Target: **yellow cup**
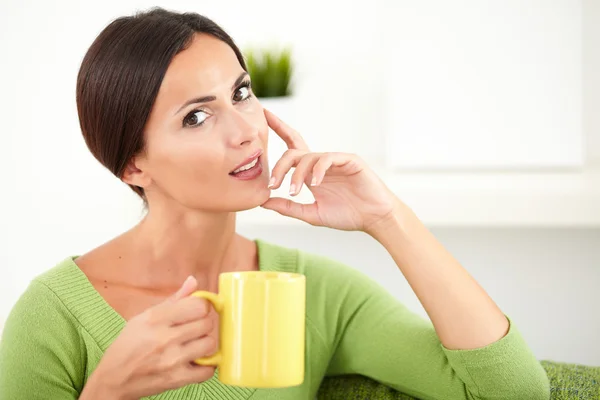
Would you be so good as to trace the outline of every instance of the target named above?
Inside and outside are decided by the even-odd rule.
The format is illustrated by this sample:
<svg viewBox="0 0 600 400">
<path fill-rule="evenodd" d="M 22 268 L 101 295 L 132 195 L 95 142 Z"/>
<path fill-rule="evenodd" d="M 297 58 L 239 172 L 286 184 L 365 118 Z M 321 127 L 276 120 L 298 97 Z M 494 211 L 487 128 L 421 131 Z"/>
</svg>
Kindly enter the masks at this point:
<svg viewBox="0 0 600 400">
<path fill-rule="evenodd" d="M 223 383 L 231 385 L 256 388 L 274 388 L 300 385 L 304 379 L 305 351 L 305 320 L 306 286 L 305 276 L 300 274 L 262 271 L 227 272 L 219 275 L 219 294 L 200 290 L 191 295 L 209 300 L 220 315 L 220 348 L 214 355 L 196 360 L 197 365 L 218 365 L 218 379 Z"/>
</svg>

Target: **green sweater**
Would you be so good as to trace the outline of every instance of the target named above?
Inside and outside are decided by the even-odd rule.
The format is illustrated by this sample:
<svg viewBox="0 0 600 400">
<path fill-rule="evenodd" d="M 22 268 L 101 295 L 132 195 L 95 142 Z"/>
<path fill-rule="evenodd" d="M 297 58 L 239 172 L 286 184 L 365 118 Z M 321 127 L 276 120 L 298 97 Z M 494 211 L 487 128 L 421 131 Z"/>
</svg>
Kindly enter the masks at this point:
<svg viewBox="0 0 600 400">
<path fill-rule="evenodd" d="M 305 382 L 300 386 L 281 389 L 251 389 L 223 385 L 214 377 L 204 383 L 191 385 L 150 397 L 157 400 L 193 399 L 282 400 L 314 399 L 324 376 L 361 374 L 416 397 L 426 399 L 549 399 L 549 386 L 546 374 L 514 326 L 504 338 L 483 348 L 472 350 L 448 350 L 442 346 L 430 322 L 412 313 L 383 288 L 356 270 L 326 258 L 258 241 L 259 269 L 264 270 L 299 272 L 307 277 L 306 356 Z M 7 321 L 0 346 L 0 400 L 29 400 L 76 399 L 106 350 L 125 326 L 125 320 L 105 302 L 70 256 L 52 269 L 33 280 L 13 309 Z"/>
</svg>

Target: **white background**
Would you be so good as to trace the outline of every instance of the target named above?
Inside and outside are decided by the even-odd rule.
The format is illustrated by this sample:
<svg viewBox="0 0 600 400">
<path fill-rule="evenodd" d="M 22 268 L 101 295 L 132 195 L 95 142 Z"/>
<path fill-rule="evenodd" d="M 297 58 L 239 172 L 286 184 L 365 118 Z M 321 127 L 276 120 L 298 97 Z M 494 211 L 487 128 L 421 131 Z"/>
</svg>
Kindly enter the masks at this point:
<svg viewBox="0 0 600 400">
<path fill-rule="evenodd" d="M 1 141 L 0 157 L 0 322 L 31 279 L 68 255 L 84 253 L 134 224 L 141 214 L 140 204 L 127 188 L 102 168 L 87 151 L 79 132 L 74 95 L 76 74 L 80 61 L 93 39 L 111 19 L 161 3 L 128 0 L 95 2 L 4 0 L 0 5 L 0 88 Z M 427 191 L 396 190 L 401 197 L 406 197 L 438 236 L 494 297 L 503 310 L 512 316 L 539 358 L 600 365 L 600 348 L 597 344 L 600 322 L 596 308 L 600 301 L 600 224 L 584 222 L 597 220 L 598 212 L 591 209 L 599 187 L 578 172 L 560 175 L 560 184 L 544 175 L 531 187 L 520 172 L 491 174 L 473 173 L 478 179 L 461 178 L 460 192 L 475 193 L 470 197 L 453 196 L 451 203 L 446 200 L 452 184 L 438 191 L 438 182 L 454 182 L 455 175 L 444 171 L 435 175 L 410 175 L 410 180 L 429 187 Z M 379 170 L 385 170 L 386 136 L 391 132 L 385 131 L 388 66 L 385 61 L 387 50 L 381 37 L 392 0 L 378 0 L 369 2 L 309 1 L 294 3 L 266 0 L 250 1 L 168 1 L 169 9 L 198 11 L 220 22 L 241 46 L 252 43 L 293 43 L 297 62 L 297 110 L 294 122 L 315 149 L 357 152 Z M 336 232 L 284 223 L 259 216 L 241 219 L 240 232 L 338 258 L 374 277 L 415 310 L 423 312 L 405 282 L 385 253 L 363 234 Z M 572 13 L 582 9 L 582 121 L 587 169 L 593 169 L 600 158 L 600 10 L 598 0 L 572 1 Z M 510 190 L 510 201 L 504 201 L 507 192 L 494 192 L 498 181 L 520 181 L 519 190 Z M 536 7 L 565 7 L 566 1 L 523 1 L 534 14 Z M 478 188 L 485 185 L 485 204 L 498 208 L 488 214 L 473 214 L 481 198 Z M 530 201 L 529 194 L 541 200 L 548 194 L 551 209 Z M 532 206 L 535 220 L 527 220 L 531 214 L 523 204 Z M 396 175 L 394 181 L 405 182 L 404 175 Z M 501 8 L 504 2 L 487 0 Z"/>
<path fill-rule="evenodd" d="M 390 136 L 387 148 L 388 161 L 394 166 L 428 168 L 518 168 L 579 167 L 583 164 L 582 133 L 582 12 L 580 0 L 521 0 L 487 1 L 457 0 L 451 1 L 423 0 L 419 1 L 390 1 L 384 25 L 385 63 L 394 68 L 386 68 L 387 104 Z"/>
</svg>

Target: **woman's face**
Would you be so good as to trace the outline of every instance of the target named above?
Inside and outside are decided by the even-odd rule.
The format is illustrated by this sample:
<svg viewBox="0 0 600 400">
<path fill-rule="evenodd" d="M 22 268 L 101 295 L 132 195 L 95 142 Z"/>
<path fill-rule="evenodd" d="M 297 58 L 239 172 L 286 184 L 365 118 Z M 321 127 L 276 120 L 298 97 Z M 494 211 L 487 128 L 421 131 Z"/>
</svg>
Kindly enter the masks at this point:
<svg viewBox="0 0 600 400">
<path fill-rule="evenodd" d="M 251 91 L 249 77 L 239 63 L 233 50 L 225 43 L 209 35 L 197 34 L 189 48 L 175 56 L 166 73 L 145 129 L 146 147 L 144 153 L 134 159 L 134 163 L 151 208 L 154 198 L 168 199 L 188 208 L 217 212 L 243 210 L 258 206 L 268 199 L 270 191 L 267 187 L 269 176 L 267 153 L 268 126 L 261 105 Z"/>
</svg>

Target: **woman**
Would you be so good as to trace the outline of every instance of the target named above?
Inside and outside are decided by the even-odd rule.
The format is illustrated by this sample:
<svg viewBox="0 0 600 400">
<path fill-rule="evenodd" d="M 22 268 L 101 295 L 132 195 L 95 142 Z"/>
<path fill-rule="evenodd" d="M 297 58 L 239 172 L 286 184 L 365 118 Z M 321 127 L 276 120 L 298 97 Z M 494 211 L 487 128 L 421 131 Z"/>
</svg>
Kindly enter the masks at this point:
<svg viewBox="0 0 600 400">
<path fill-rule="evenodd" d="M 300 135 L 266 110 L 254 98 L 243 57 L 231 38 L 213 22 L 195 13 L 179 14 L 157 9 L 116 20 L 103 30 L 84 57 L 77 82 L 77 104 L 82 131 L 92 155 L 145 200 L 149 212 L 137 226 L 82 256 L 69 258 L 33 281 L 13 309 L 5 329 L 0 356 L 0 398 L 12 399 L 138 399 L 147 395 L 155 399 L 313 399 L 325 375 L 362 374 L 417 397 L 427 399 L 500 398 L 505 399 L 544 399 L 550 397 L 546 375 L 517 331 L 473 278 L 445 251 L 406 205 L 396 198 L 357 156 L 339 153 L 310 153 Z M 306 378 L 301 386 L 283 389 L 252 389 L 223 386 L 215 377 L 215 369 L 190 363 L 217 350 L 218 317 L 204 300 L 188 296 L 197 289 L 217 291 L 217 278 L 221 272 L 250 270 L 296 271 L 307 276 L 307 349 Z M 434 325 L 411 313 L 382 288 L 354 270 L 329 259 L 259 241 L 251 241 L 235 233 L 235 212 L 261 206 L 315 225 L 345 230 L 363 230 L 386 248 L 418 296 Z M 317 202 L 311 206 L 269 196 L 293 168 L 291 195 L 308 185 Z M 276 164 L 270 177 L 266 156 L 269 125 L 290 148 Z"/>
</svg>

